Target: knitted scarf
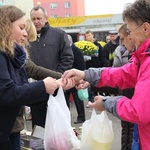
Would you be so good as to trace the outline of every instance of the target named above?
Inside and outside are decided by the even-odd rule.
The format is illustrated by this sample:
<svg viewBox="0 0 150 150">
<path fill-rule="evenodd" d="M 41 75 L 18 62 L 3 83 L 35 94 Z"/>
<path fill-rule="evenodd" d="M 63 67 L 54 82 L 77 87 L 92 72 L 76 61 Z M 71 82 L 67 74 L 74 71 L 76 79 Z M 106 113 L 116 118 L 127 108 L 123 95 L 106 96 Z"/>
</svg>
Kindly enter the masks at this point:
<svg viewBox="0 0 150 150">
<path fill-rule="evenodd" d="M 15 52 L 13 60 L 13 64 L 14 62 L 15 67 L 20 68 L 23 66 L 24 66 L 26 58 L 26 54 L 23 48 L 24 47 L 22 47 L 17 44 L 15 44 Z"/>
</svg>

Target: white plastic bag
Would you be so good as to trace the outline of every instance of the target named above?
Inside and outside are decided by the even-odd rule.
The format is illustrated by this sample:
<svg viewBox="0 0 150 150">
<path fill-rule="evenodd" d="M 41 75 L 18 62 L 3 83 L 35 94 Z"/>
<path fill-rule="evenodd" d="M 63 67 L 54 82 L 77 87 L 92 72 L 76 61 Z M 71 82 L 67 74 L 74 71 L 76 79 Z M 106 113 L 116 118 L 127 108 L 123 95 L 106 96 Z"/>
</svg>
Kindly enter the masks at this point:
<svg viewBox="0 0 150 150">
<path fill-rule="evenodd" d="M 99 114 L 98 116 L 93 108 L 93 111 L 90 119 L 84 122 L 82 127 L 81 142 L 81 150 L 111 150 L 113 141 L 114 141 L 114 136 L 112 126 L 112 121 L 109 120 L 105 111 L 101 112 L 100 116 Z"/>
<path fill-rule="evenodd" d="M 61 88 L 59 88 L 58 93 L 55 97 L 51 95 L 50 96 L 48 102 L 47 114 L 46 119 L 45 127 L 44 140 L 44 144 L 45 150 L 76 150 L 80 148 L 80 142 L 76 136 L 71 126 L 71 117 L 69 109 L 66 104 L 65 98 L 64 96 L 63 89 Z"/>
</svg>

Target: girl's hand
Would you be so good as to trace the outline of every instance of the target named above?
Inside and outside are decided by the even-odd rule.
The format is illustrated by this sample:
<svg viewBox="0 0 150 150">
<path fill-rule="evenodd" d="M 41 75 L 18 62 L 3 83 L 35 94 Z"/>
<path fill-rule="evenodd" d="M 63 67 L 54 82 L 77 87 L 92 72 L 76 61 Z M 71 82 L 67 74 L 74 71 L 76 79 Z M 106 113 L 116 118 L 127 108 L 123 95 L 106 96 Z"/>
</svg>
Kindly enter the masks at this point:
<svg viewBox="0 0 150 150">
<path fill-rule="evenodd" d="M 66 90 L 67 90 L 74 87 L 75 85 L 75 81 L 72 79 L 66 79 L 60 78 L 62 79 L 58 79 L 57 81 L 60 85 L 60 87 L 61 85 L 63 89 Z"/>
<path fill-rule="evenodd" d="M 45 85 L 46 91 L 46 93 L 50 94 L 54 94 L 54 92 L 56 89 L 60 87 L 60 85 L 56 80 L 56 79 L 49 77 L 48 77 L 43 80 L 43 81 Z"/>
</svg>

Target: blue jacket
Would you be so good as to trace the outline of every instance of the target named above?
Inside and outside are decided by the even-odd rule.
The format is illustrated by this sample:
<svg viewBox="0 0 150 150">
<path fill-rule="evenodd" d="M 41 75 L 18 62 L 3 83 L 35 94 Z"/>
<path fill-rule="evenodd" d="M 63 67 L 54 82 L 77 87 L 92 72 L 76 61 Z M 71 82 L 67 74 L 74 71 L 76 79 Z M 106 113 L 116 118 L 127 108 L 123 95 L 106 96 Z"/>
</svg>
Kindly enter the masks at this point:
<svg viewBox="0 0 150 150">
<path fill-rule="evenodd" d="M 18 59 L 16 63 L 16 59 L 10 57 L 4 53 L 0 51 L 0 121 L 1 119 L 0 126 L 0 149 L 2 150 L 4 145 L 5 144 L 2 144 L 7 142 L 11 131 L 15 121 L 17 115 L 21 106 L 34 104 L 42 101 L 47 100 L 48 96 L 46 93 L 45 87 L 43 81 L 40 81 L 32 83 L 28 83 L 25 70 L 24 71 L 24 66 L 19 66 L 19 61 Z"/>
</svg>

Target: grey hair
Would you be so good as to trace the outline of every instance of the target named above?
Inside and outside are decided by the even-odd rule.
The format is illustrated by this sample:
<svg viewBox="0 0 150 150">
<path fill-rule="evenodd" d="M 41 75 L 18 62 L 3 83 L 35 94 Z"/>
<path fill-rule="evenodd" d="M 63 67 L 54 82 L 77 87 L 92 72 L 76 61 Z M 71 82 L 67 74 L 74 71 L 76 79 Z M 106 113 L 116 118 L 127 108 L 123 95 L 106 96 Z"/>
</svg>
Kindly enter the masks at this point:
<svg viewBox="0 0 150 150">
<path fill-rule="evenodd" d="M 150 23 L 150 14 L 149 16 L 150 8 L 150 1 L 148 0 L 137 0 L 133 3 L 128 5 L 127 6 L 123 12 L 122 17 L 123 15 L 123 19 L 124 21 L 129 20 L 131 20 L 135 22 L 136 23 L 138 24 L 136 25 L 140 25 L 145 22 L 146 22 Z"/>
<path fill-rule="evenodd" d="M 34 10 L 35 11 L 40 10 L 38 9 L 42 10 L 43 14 L 46 16 L 47 16 L 47 12 L 43 7 L 39 6 L 35 6 L 35 7 L 31 9 L 30 13 Z"/>
</svg>

